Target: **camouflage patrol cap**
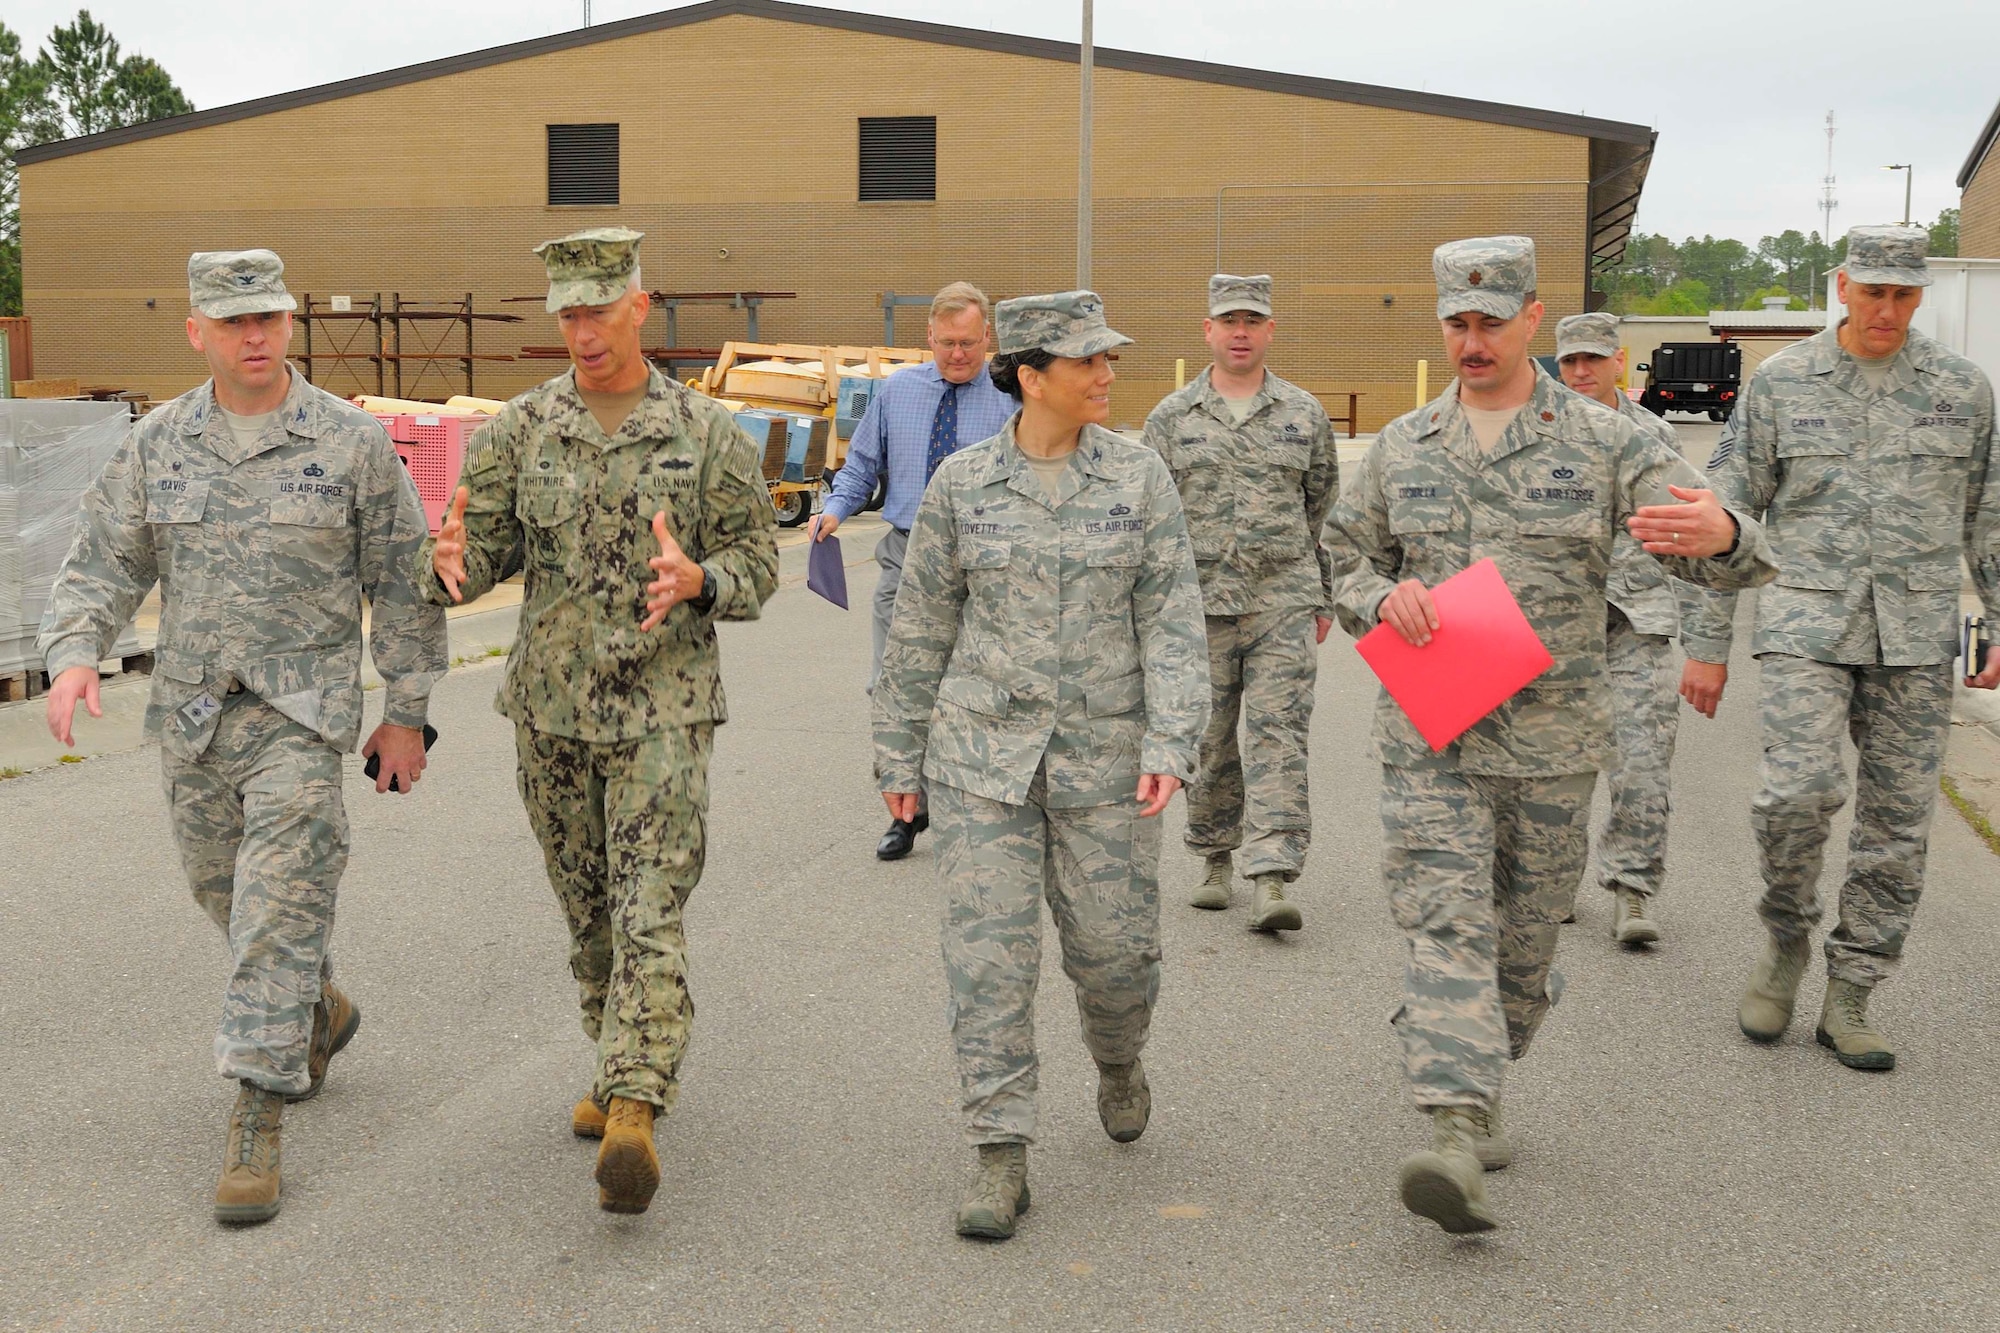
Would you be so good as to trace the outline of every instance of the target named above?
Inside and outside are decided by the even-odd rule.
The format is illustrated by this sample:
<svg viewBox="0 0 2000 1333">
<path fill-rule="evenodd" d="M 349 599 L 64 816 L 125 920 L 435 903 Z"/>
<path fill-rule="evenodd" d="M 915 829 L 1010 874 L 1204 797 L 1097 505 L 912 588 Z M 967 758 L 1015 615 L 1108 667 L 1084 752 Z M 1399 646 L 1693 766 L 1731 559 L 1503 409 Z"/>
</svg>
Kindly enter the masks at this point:
<svg viewBox="0 0 2000 1333">
<path fill-rule="evenodd" d="M 1437 247 L 1432 260 L 1438 291 L 1437 316 L 1441 319 L 1469 312 L 1484 313 L 1500 319 L 1510 319 L 1519 313 L 1536 284 L 1535 247 L 1530 237 L 1505 235 L 1452 241 Z"/>
<path fill-rule="evenodd" d="M 638 247 L 644 233 L 620 227 L 586 229 L 536 246 L 535 252 L 545 263 L 550 285 L 545 307 L 550 314 L 575 306 L 609 305 L 623 295 L 638 264 Z"/>
<path fill-rule="evenodd" d="M 1216 274 L 1208 281 L 1209 315 L 1214 317 L 1235 311 L 1249 311 L 1269 317 L 1273 313 L 1271 308 L 1272 280 L 1269 274 L 1245 277 L 1226 274 Z"/>
<path fill-rule="evenodd" d="M 239 251 L 195 252 L 188 261 L 189 305 L 207 318 L 224 319 L 247 314 L 296 310 L 296 302 L 283 285 L 283 260 L 268 248 Z"/>
<path fill-rule="evenodd" d="M 1559 360 L 1578 353 L 1609 358 L 1617 354 L 1620 346 L 1618 338 L 1619 317 L 1607 310 L 1569 316 L 1558 322 L 1556 329 L 1556 355 Z"/>
<path fill-rule="evenodd" d="M 1926 262 L 1929 236 L 1924 228 L 1893 226 L 1855 226 L 1848 231 L 1846 259 L 1843 268 L 1851 283 L 1911 286 L 1931 286 L 1933 279 Z"/>
<path fill-rule="evenodd" d="M 994 309 L 998 351 L 1004 355 L 1037 349 L 1064 358 L 1085 358 L 1134 341 L 1106 326 L 1101 299 L 1092 291 L 1074 291 L 1001 300 Z"/>
</svg>

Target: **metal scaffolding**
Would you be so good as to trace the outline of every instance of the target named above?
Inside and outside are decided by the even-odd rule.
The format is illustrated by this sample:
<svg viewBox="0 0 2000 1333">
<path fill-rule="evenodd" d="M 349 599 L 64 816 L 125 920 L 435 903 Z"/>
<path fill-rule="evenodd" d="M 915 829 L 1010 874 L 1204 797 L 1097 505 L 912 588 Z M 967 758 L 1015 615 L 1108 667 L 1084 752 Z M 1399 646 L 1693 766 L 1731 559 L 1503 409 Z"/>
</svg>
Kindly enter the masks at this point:
<svg viewBox="0 0 2000 1333">
<path fill-rule="evenodd" d="M 298 358 L 308 381 L 343 396 L 370 394 L 398 397 L 476 395 L 475 365 L 482 362 L 512 362 L 513 354 L 477 352 L 474 329 L 481 322 L 521 323 L 523 316 L 475 311 L 473 294 L 446 301 L 406 300 L 400 293 L 374 294 L 365 306 L 355 306 L 350 298 L 316 297 L 305 293 L 298 318 L 304 337 L 304 351 Z M 448 346 L 463 336 L 462 348 Z"/>
</svg>

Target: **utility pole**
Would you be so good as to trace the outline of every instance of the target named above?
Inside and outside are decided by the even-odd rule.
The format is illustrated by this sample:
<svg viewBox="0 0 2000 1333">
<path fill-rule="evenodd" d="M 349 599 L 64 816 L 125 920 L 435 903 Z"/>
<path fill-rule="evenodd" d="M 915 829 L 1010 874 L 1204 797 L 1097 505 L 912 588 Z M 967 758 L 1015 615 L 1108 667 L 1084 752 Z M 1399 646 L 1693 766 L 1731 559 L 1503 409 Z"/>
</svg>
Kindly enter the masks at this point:
<svg viewBox="0 0 2000 1333">
<path fill-rule="evenodd" d="M 1080 55 L 1079 156 L 1076 289 L 1086 290 L 1091 287 L 1092 226 L 1093 50 L 1093 0 L 1082 0 L 1082 15 Z"/>
<path fill-rule="evenodd" d="M 1905 205 L 1902 225 L 1906 227 L 1911 226 L 1911 192 L 1913 181 L 1913 164 L 1887 164 L 1883 169 L 1904 172 L 1906 185 Z"/>
<path fill-rule="evenodd" d="M 1825 132 L 1827 143 L 1826 170 L 1820 202 L 1823 219 L 1821 234 L 1822 245 L 1830 251 L 1833 245 L 1831 221 L 1837 202 L 1835 194 L 1835 177 L 1833 163 L 1833 149 L 1836 132 L 1835 113 L 1830 109 L 1825 116 Z M 1813 267 L 1812 289 L 1809 298 L 1809 309 L 1818 309 L 1819 286 L 1818 282 L 1817 255 Z"/>
</svg>

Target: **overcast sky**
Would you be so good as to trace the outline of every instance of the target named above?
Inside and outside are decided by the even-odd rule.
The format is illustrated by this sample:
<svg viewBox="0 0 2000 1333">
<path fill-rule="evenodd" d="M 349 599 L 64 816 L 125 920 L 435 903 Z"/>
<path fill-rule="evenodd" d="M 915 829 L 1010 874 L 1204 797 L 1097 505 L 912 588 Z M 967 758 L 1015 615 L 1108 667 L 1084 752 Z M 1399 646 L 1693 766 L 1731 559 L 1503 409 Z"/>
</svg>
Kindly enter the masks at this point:
<svg viewBox="0 0 2000 1333">
<path fill-rule="evenodd" d="M 1622 4 L 1560 0 L 1427 0 L 1421 5 L 1337 0 L 1097 0 L 1098 45 L 1573 112 L 1653 126 L 1661 137 L 1636 223 L 1645 231 L 1755 239 L 1788 228 L 1815 229 L 1825 158 L 1824 114 L 1837 113 L 1835 228 L 1902 219 L 1903 175 L 1880 169 L 1887 162 L 1915 164 L 1914 217 L 1926 221 L 1959 202 L 1954 178 L 2000 94 L 2000 4 L 1987 0 L 1920 0 L 1895 6 L 1854 0 L 1664 0 Z M 158 59 L 201 109 L 580 27 L 583 0 L 293 0 L 227 9 L 175 0 L 97 0 L 88 7 L 130 50 Z M 1072 41 L 1078 34 L 1080 0 L 869 0 L 829 6 Z M 31 51 L 76 11 L 76 0 L 7 0 L 1 16 Z M 675 7 L 657 0 L 595 0 L 597 23 Z"/>
</svg>

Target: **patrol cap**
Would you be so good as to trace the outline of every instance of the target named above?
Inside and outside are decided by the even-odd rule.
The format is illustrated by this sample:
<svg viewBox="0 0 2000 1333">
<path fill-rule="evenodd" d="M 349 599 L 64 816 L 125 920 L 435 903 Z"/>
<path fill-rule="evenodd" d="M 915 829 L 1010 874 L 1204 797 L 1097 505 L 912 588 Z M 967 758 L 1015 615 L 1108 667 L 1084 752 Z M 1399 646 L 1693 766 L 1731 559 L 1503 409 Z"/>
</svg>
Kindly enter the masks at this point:
<svg viewBox="0 0 2000 1333">
<path fill-rule="evenodd" d="M 1926 261 L 1929 238 L 1927 230 L 1917 227 L 1885 226 L 1855 226 L 1848 231 L 1846 259 L 1843 268 L 1852 283 L 1929 287 L 1934 282 Z"/>
<path fill-rule="evenodd" d="M 638 264 L 638 247 L 644 233 L 618 226 L 583 230 L 536 246 L 534 253 L 543 259 L 550 285 L 544 307 L 553 314 L 570 307 L 607 305 L 622 297 Z"/>
<path fill-rule="evenodd" d="M 1216 274 L 1208 281 L 1209 316 L 1214 317 L 1235 311 L 1249 311 L 1269 317 L 1273 314 L 1271 306 L 1272 280 L 1269 275 L 1243 276 Z"/>
<path fill-rule="evenodd" d="M 994 317 L 998 349 L 1003 355 L 1038 349 L 1064 358 L 1085 358 L 1134 341 L 1130 338 L 1109 328 L 1105 322 L 1102 303 L 1097 294 L 1086 290 L 1004 299 L 995 306 Z"/>
<path fill-rule="evenodd" d="M 1569 316 L 1558 322 L 1556 329 L 1556 357 L 1560 360 L 1574 354 L 1585 354 L 1603 357 L 1615 356 L 1619 350 L 1618 331 L 1619 317 L 1607 310 Z"/>
<path fill-rule="evenodd" d="M 1531 238 L 1508 235 L 1460 240 L 1439 245 L 1434 252 L 1433 267 L 1438 291 L 1437 314 L 1439 319 L 1477 311 L 1501 319 L 1511 319 L 1522 310 L 1528 294 L 1536 288 L 1535 248 Z"/>
<path fill-rule="evenodd" d="M 188 261 L 189 305 L 208 318 L 224 319 L 247 314 L 296 310 L 297 304 L 282 282 L 283 262 L 276 253 L 266 248 L 237 251 L 195 252 Z"/>
</svg>

